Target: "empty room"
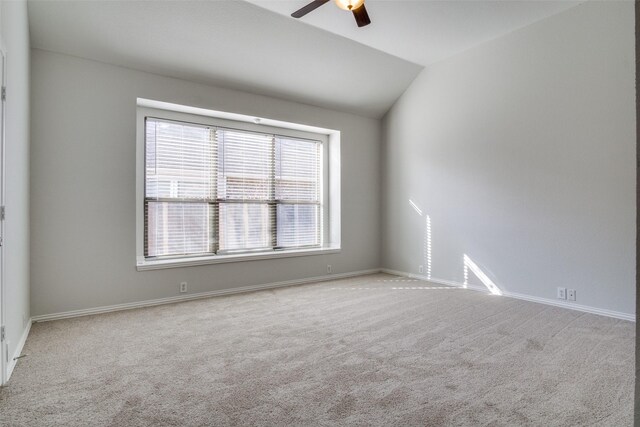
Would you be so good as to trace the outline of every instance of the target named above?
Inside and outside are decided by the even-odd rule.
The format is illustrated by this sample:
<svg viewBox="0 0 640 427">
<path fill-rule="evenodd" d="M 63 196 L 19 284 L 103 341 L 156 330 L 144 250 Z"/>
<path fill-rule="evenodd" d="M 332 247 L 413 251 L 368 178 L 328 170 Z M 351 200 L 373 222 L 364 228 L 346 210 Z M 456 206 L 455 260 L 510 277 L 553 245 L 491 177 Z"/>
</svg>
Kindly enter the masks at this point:
<svg viewBox="0 0 640 427">
<path fill-rule="evenodd" d="M 636 57 L 638 11 L 633 0 L 0 0 L 0 426 L 634 426 L 636 386 L 637 154 Z"/>
</svg>

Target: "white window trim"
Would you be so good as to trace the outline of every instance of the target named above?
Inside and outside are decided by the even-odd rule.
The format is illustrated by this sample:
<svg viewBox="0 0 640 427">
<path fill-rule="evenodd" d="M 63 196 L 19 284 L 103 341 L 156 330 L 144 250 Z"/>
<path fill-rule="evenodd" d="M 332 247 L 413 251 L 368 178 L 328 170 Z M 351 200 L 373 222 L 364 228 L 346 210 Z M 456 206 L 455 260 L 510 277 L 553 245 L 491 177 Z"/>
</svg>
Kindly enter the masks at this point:
<svg viewBox="0 0 640 427">
<path fill-rule="evenodd" d="M 228 113 L 138 98 L 136 126 L 136 267 L 138 271 L 268 259 L 330 254 L 341 252 L 340 234 L 340 131 L 231 113 Z M 323 222 L 322 227 L 322 246 L 317 248 L 278 250 L 232 254 L 176 257 L 157 259 L 147 259 L 144 255 L 144 196 L 145 134 L 144 123 L 147 116 L 247 130 L 266 132 L 310 139 L 319 139 L 323 142 L 322 189 Z"/>
</svg>

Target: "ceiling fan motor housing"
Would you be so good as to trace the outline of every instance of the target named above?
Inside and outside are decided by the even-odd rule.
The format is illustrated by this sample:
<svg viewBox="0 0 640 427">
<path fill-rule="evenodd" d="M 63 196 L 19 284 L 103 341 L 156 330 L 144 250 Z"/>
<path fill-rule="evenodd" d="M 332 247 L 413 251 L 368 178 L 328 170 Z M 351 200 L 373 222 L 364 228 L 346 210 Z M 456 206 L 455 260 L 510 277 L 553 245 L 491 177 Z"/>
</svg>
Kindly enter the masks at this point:
<svg viewBox="0 0 640 427">
<path fill-rule="evenodd" d="M 335 0 L 337 6 L 344 10 L 352 12 L 358 26 L 359 27 L 363 27 L 369 25 L 371 21 L 364 4 L 365 0 Z M 296 11 L 290 15 L 294 18 L 300 18 L 313 11 L 319 7 L 329 2 L 331 0 L 313 0 L 312 2 Z"/>
<path fill-rule="evenodd" d="M 335 0 L 337 6 L 344 10 L 350 11 L 355 10 L 359 8 L 364 4 L 364 0 Z"/>
</svg>

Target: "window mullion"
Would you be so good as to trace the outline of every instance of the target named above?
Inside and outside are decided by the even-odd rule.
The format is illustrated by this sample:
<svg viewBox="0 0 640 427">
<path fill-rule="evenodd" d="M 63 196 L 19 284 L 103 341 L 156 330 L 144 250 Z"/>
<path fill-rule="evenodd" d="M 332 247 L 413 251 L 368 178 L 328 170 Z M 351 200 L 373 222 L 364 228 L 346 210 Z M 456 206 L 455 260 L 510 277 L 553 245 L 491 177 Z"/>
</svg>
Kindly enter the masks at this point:
<svg viewBox="0 0 640 427">
<path fill-rule="evenodd" d="M 276 161 L 275 156 L 275 151 L 276 139 L 274 134 L 271 141 L 270 158 L 270 177 L 269 184 L 270 182 L 269 198 L 270 202 L 269 206 L 271 241 L 271 246 L 274 250 L 277 246 L 277 209 L 275 187 L 276 187 L 275 168 Z"/>
<path fill-rule="evenodd" d="M 219 219 L 219 203 L 217 203 L 217 196 L 218 160 L 218 155 L 219 155 L 217 135 L 217 128 L 209 128 L 210 148 L 210 180 L 209 184 L 210 198 L 215 201 L 210 203 L 209 225 L 210 229 L 210 252 L 216 254 L 219 249 L 219 229 L 218 225 Z"/>
</svg>

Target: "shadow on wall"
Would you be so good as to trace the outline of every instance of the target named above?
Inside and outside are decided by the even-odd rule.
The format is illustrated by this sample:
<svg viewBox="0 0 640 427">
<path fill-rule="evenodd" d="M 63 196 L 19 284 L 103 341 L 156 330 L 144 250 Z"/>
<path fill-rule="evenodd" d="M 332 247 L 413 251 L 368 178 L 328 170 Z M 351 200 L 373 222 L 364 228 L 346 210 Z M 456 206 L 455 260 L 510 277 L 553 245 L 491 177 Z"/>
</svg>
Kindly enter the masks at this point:
<svg viewBox="0 0 640 427">
<path fill-rule="evenodd" d="M 426 276 L 427 280 L 431 280 L 432 262 L 432 240 L 431 217 L 424 214 L 421 208 L 411 198 L 408 200 L 409 204 L 418 215 L 425 218 L 423 245 L 423 253 L 424 265 L 426 265 Z M 467 254 L 463 254 L 463 261 L 464 287 L 468 288 L 469 270 L 478 278 L 491 294 L 496 295 L 503 295 L 502 291 Z"/>
</svg>

